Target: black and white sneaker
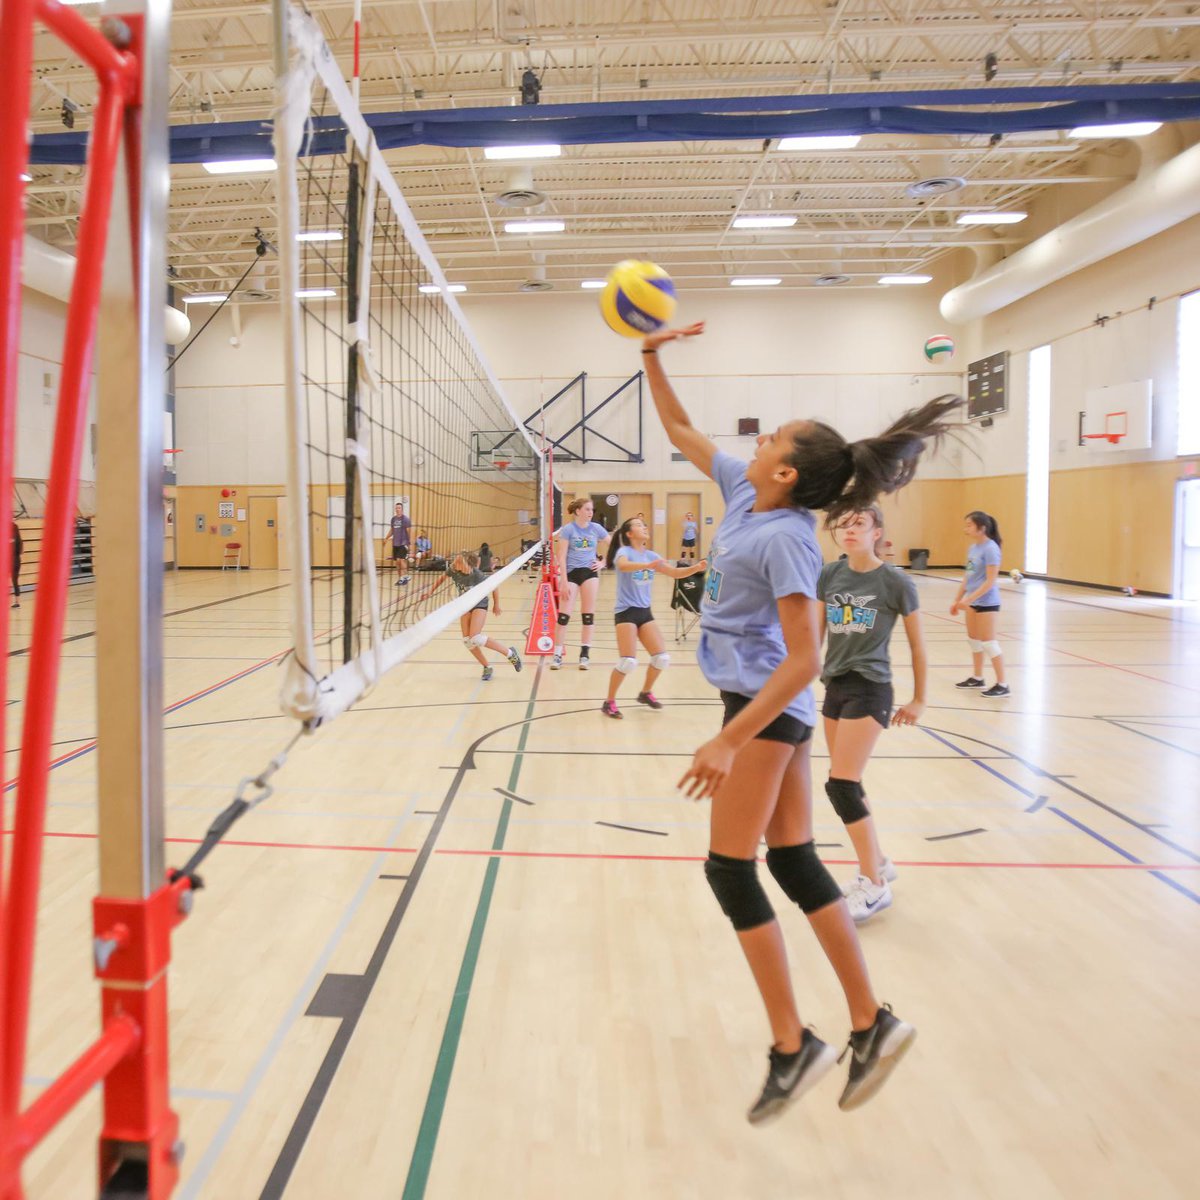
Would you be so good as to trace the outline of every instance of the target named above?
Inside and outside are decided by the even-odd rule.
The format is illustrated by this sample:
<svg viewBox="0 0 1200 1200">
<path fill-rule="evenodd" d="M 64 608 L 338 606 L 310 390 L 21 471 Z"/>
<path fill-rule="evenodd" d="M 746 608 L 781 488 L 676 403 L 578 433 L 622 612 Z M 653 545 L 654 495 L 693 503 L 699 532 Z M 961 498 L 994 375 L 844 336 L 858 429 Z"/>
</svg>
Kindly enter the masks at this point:
<svg viewBox="0 0 1200 1200">
<path fill-rule="evenodd" d="M 980 694 L 985 697 L 996 698 L 1007 697 L 1011 694 L 1008 685 L 997 683 Z"/>
<path fill-rule="evenodd" d="M 913 1043 L 917 1031 L 914 1027 L 894 1016 L 890 1006 L 886 1004 L 877 1011 L 874 1023 L 869 1029 L 851 1034 L 845 1050 L 839 1060 L 847 1054 L 851 1054 L 848 1079 L 838 1103 L 840 1110 L 849 1111 L 861 1106 L 871 1099 L 886 1081 L 891 1072 Z"/>
<path fill-rule="evenodd" d="M 522 669 L 523 663 L 515 647 L 509 646 L 506 657 L 513 667 L 515 671 L 519 673 Z"/>
<path fill-rule="evenodd" d="M 494 672 L 494 668 L 490 665 L 483 667 L 481 678 L 483 682 L 487 682 L 492 680 Z"/>
<path fill-rule="evenodd" d="M 586 652 L 582 653 L 579 660 L 579 669 L 585 671 L 590 669 L 590 657 Z"/>
<path fill-rule="evenodd" d="M 961 689 L 983 689 L 985 682 L 982 678 L 971 676 L 966 679 L 956 684 L 956 688 Z"/>
<path fill-rule="evenodd" d="M 760 1097 L 747 1113 L 748 1122 L 759 1124 L 778 1116 L 788 1103 L 809 1091 L 837 1065 L 838 1057 L 835 1048 L 822 1041 L 807 1027 L 803 1032 L 801 1050 L 788 1055 L 772 1048 L 770 1052 L 770 1067 Z"/>
<path fill-rule="evenodd" d="M 552 657 L 550 665 L 550 670 L 556 671 L 562 668 L 563 662 L 563 655 L 557 651 Z"/>
</svg>

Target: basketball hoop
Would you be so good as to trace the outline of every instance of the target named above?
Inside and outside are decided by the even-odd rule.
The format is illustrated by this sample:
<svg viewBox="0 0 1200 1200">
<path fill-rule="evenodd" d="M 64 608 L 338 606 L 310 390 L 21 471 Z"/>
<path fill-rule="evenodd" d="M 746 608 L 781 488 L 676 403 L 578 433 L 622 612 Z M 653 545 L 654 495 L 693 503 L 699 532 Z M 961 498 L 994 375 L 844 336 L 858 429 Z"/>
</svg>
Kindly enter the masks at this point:
<svg viewBox="0 0 1200 1200">
<path fill-rule="evenodd" d="M 163 462 L 164 470 L 172 470 L 175 465 L 175 456 L 182 452 L 181 448 L 169 448 L 163 450 L 164 461 Z"/>
<path fill-rule="evenodd" d="M 511 457 L 506 451 L 500 450 L 492 450 L 492 464 L 494 468 L 502 472 L 506 472 L 511 465 L 512 461 Z"/>
<path fill-rule="evenodd" d="M 1092 440 L 1101 439 L 1106 440 L 1111 444 L 1118 445 L 1125 435 L 1120 432 L 1100 432 L 1102 433 L 1086 434 L 1082 435 L 1085 440 Z"/>
<path fill-rule="evenodd" d="M 1119 445 L 1128 432 L 1128 413 L 1124 411 L 1113 411 L 1105 414 L 1105 428 L 1102 432 L 1082 434 L 1082 440 L 1104 440 L 1113 445 Z"/>
</svg>

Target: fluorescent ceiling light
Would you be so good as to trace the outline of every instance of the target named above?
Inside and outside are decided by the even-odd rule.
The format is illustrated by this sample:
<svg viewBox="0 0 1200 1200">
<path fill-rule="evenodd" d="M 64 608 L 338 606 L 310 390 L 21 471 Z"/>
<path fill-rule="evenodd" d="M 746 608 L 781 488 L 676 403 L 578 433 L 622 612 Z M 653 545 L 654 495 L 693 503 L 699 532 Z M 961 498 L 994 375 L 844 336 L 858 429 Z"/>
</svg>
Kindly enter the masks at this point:
<svg viewBox="0 0 1200 1200">
<path fill-rule="evenodd" d="M 1128 122 L 1111 124 L 1079 126 L 1071 130 L 1069 134 L 1070 138 L 1085 139 L 1132 137 L 1146 136 L 1161 128 L 1161 122 Z"/>
<path fill-rule="evenodd" d="M 297 234 L 297 240 L 304 242 L 327 242 L 342 241 L 344 237 L 342 230 L 311 230 Z"/>
<path fill-rule="evenodd" d="M 419 286 L 419 292 L 423 294 L 441 294 L 441 288 L 435 284 L 423 284 Z M 467 290 L 466 285 L 460 284 L 447 284 L 447 291 L 451 293 L 461 293 Z"/>
<path fill-rule="evenodd" d="M 838 150 L 855 148 L 859 143 L 862 135 L 816 135 L 814 136 L 801 136 L 785 137 L 780 140 L 777 148 L 782 151 L 797 150 Z"/>
<path fill-rule="evenodd" d="M 735 277 L 730 280 L 730 285 L 736 287 L 763 287 L 779 285 L 782 282 L 780 277 Z"/>
<path fill-rule="evenodd" d="M 957 218 L 957 224 L 966 226 L 977 225 L 1009 225 L 1023 222 L 1027 217 L 1027 213 L 1018 211 L 1006 211 L 1002 212 L 970 212 L 960 214 Z"/>
<path fill-rule="evenodd" d="M 927 284 L 932 281 L 932 276 L 917 274 L 904 274 L 902 275 L 885 275 L 879 277 L 878 283 L 885 286 L 909 285 L 908 286 Z"/>
<path fill-rule="evenodd" d="M 298 290 L 295 294 L 296 298 L 303 299 L 332 298 L 337 294 L 335 289 L 327 288 L 309 288 Z"/>
<path fill-rule="evenodd" d="M 759 216 L 737 216 L 732 223 L 734 228 L 747 229 L 757 229 L 784 228 L 794 226 L 797 222 L 797 216 L 779 215 L 763 215 Z"/>
<path fill-rule="evenodd" d="M 218 175 L 246 174 L 271 172 L 275 170 L 276 164 L 274 158 L 246 158 L 234 160 L 221 160 L 207 161 L 202 164 L 205 170 L 211 174 Z"/>
<path fill-rule="evenodd" d="M 220 303 L 227 298 L 227 293 L 200 293 L 182 296 L 184 304 L 201 303 Z"/>
<path fill-rule="evenodd" d="M 559 157 L 561 153 L 561 146 L 557 144 L 528 144 L 484 147 L 484 157 L 490 160 L 503 160 L 548 158 Z"/>
<path fill-rule="evenodd" d="M 509 233 L 556 233 L 565 231 L 565 222 L 560 220 L 517 220 L 504 223 L 504 232 Z"/>
<path fill-rule="evenodd" d="M 580 286 L 583 289 L 593 290 L 602 289 L 607 285 L 607 281 L 603 279 L 586 279 L 581 281 Z"/>
</svg>

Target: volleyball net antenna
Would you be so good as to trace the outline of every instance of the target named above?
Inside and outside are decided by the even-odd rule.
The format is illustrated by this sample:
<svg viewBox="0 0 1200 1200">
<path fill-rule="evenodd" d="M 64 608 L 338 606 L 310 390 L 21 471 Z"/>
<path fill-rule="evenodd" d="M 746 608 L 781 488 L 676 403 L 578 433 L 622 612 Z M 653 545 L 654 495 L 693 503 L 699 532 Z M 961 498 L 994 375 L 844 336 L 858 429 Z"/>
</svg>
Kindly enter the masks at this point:
<svg viewBox="0 0 1200 1200">
<path fill-rule="evenodd" d="M 311 726 L 345 711 L 380 679 L 524 565 L 537 550 L 522 545 L 544 537 L 541 452 L 507 402 L 459 305 L 312 18 L 289 3 L 277 21 L 280 102 L 275 128 L 279 215 L 280 294 L 286 363 L 288 489 L 286 543 L 292 575 L 293 644 L 281 695 L 284 711 Z M 485 544 L 499 568 L 460 596 L 444 569 L 463 551 L 478 552 Z"/>
</svg>

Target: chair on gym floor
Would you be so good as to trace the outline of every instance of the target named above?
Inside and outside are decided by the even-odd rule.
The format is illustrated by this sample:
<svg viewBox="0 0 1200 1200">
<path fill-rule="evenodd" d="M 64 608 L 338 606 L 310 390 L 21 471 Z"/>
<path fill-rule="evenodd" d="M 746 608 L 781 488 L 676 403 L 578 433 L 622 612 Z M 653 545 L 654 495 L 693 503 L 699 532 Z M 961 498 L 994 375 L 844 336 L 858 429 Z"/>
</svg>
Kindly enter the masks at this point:
<svg viewBox="0 0 1200 1200">
<path fill-rule="evenodd" d="M 240 570 L 240 563 L 242 544 L 235 542 L 225 543 L 221 569 L 225 570 L 227 566 L 232 565 L 235 570 Z"/>
</svg>

